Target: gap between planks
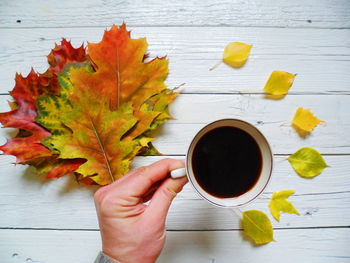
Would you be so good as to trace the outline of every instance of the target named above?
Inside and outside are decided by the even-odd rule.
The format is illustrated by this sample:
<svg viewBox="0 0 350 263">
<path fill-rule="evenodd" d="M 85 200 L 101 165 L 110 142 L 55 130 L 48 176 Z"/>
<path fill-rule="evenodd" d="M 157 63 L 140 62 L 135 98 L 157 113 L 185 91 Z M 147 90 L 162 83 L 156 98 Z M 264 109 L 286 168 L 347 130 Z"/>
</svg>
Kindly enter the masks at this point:
<svg viewBox="0 0 350 263">
<path fill-rule="evenodd" d="M 254 91 L 248 92 L 242 91 L 238 91 L 236 92 L 231 92 L 233 93 L 225 92 L 221 93 L 215 92 L 216 93 L 202 92 L 181 92 L 181 95 L 232 95 L 265 95 L 265 93 L 260 91 Z M 344 96 L 350 95 L 350 92 L 344 91 L 334 92 L 336 91 L 325 91 L 327 92 L 322 92 L 318 93 L 314 92 L 305 92 L 301 93 L 295 92 L 290 92 L 286 95 L 292 96 L 311 95 L 321 95 L 325 96 L 342 95 L 346 95 Z M 0 93 L 0 96 L 10 96 L 10 94 L 8 93 Z"/>
<path fill-rule="evenodd" d="M 72 228 L 34 228 L 26 227 L 28 228 L 10 227 L 0 227 L 0 231 L 3 230 L 14 230 L 29 231 L 33 230 L 38 231 L 76 231 L 97 232 L 101 230 L 99 229 L 94 229 L 96 228 L 91 229 L 87 228 L 88 229 Z M 282 227 L 278 228 L 274 227 L 273 229 L 277 231 L 280 230 L 306 230 L 311 229 L 309 230 L 318 229 L 346 229 L 350 228 L 350 226 L 321 226 L 317 227 L 288 227 L 290 228 Z M 237 229 L 202 229 L 204 230 L 199 229 L 195 229 L 191 230 L 185 229 L 184 230 L 180 229 L 167 229 L 167 232 L 230 232 L 234 231 L 238 232 L 244 230 L 241 228 Z"/>
<path fill-rule="evenodd" d="M 212 28 L 270 28 L 275 29 L 273 28 L 284 29 L 326 29 L 345 30 L 349 30 L 350 27 L 332 27 L 312 26 L 314 27 L 306 26 L 273 26 L 265 25 L 267 26 L 245 25 L 232 25 L 228 24 L 212 25 L 208 24 L 200 25 L 193 25 L 189 24 L 179 25 L 168 25 L 164 24 L 162 25 L 158 25 L 144 24 L 146 25 L 138 24 L 129 24 L 128 22 L 128 27 L 140 28 L 144 27 L 153 28 L 186 28 L 184 27 L 191 28 L 205 28 L 203 27 Z M 0 27 L 0 29 L 9 29 L 13 30 L 20 29 L 63 29 L 95 28 L 104 28 L 109 27 L 114 23 L 107 25 L 94 25 L 82 26 L 84 25 L 78 26 L 33 26 L 10 26 Z"/>
<path fill-rule="evenodd" d="M 181 157 L 185 158 L 187 156 L 184 154 L 167 154 L 165 155 L 137 155 L 140 157 L 145 157 L 143 158 L 152 157 L 157 157 L 168 158 L 177 157 Z M 350 153 L 322 153 L 322 156 L 350 156 Z M 273 156 L 278 158 L 280 157 L 287 157 L 294 153 L 290 153 L 292 154 L 278 153 L 280 154 L 273 154 Z M 7 156 L 4 154 L 0 153 L 0 156 Z M 0 127 L 1 128 L 7 129 L 6 128 L 6 127 Z M 288 158 L 284 158 L 286 159 Z"/>
</svg>

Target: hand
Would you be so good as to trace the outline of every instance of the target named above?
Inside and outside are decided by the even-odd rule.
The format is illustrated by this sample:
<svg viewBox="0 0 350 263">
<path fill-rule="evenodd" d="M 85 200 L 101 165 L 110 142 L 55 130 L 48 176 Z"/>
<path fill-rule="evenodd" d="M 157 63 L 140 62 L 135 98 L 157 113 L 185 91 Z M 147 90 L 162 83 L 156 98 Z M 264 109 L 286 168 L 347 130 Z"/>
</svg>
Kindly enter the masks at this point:
<svg viewBox="0 0 350 263">
<path fill-rule="evenodd" d="M 148 166 L 139 168 L 131 172 L 112 184 L 103 187 L 96 191 L 94 198 L 99 222 L 102 241 L 102 250 L 105 254 L 119 262 L 123 263 L 136 262 L 155 262 L 164 246 L 166 233 L 165 226 L 165 220 L 171 203 L 177 193 L 181 191 L 183 187 L 187 182 L 187 178 L 185 177 L 174 179 L 167 177 L 170 172 L 175 169 L 184 167 L 184 161 L 169 159 L 165 159 Z M 143 203 L 151 200 L 148 206 Z"/>
</svg>

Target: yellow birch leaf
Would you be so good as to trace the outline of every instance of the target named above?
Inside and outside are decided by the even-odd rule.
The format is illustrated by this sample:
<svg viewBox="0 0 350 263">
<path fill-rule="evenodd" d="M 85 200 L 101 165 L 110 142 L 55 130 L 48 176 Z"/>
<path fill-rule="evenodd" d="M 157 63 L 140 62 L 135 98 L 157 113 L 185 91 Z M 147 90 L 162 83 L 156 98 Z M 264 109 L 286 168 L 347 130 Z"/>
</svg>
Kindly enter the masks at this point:
<svg viewBox="0 0 350 263">
<path fill-rule="evenodd" d="M 287 94 L 294 81 L 296 74 L 280 71 L 273 71 L 270 76 L 266 84 L 265 85 L 264 90 L 268 97 L 276 99 L 282 98 L 283 96 Z"/>
<path fill-rule="evenodd" d="M 235 68 L 239 68 L 243 66 L 246 62 L 249 56 L 252 45 L 244 44 L 246 43 L 236 42 L 231 42 L 225 47 L 223 55 L 223 62 L 230 66 Z"/>
<path fill-rule="evenodd" d="M 291 214 L 295 214 L 299 215 L 299 212 L 298 212 L 290 201 L 286 200 L 289 196 L 295 193 L 295 190 L 283 190 L 278 192 L 274 192 L 270 201 L 269 204 L 270 211 L 273 217 L 278 221 L 280 220 L 280 213 L 282 212 Z"/>
<path fill-rule="evenodd" d="M 288 157 L 288 160 L 292 166 L 299 176 L 307 178 L 311 178 L 314 177 L 318 175 L 328 166 L 325 161 L 321 154 L 316 150 L 312 148 L 306 147 L 300 149 L 296 152 Z"/>
<path fill-rule="evenodd" d="M 320 123 L 324 121 L 318 119 L 309 109 L 304 109 L 300 107 L 299 107 L 296 112 L 292 121 L 292 125 L 299 134 L 301 136 L 306 136 Z"/>
<path fill-rule="evenodd" d="M 252 241 L 257 245 L 261 245 L 274 241 L 273 236 L 273 230 L 272 225 L 269 219 L 266 214 L 258 210 L 251 210 L 243 212 L 242 225 L 244 234 L 251 238 Z"/>
</svg>

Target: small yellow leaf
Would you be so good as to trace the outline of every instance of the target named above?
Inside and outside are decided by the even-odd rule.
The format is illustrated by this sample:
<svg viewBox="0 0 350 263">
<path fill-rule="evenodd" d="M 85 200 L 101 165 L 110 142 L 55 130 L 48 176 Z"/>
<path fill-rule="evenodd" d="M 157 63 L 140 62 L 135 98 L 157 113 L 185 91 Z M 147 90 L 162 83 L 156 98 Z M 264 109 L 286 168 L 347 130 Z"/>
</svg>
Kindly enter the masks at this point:
<svg viewBox="0 0 350 263">
<path fill-rule="evenodd" d="M 267 93 L 271 98 L 275 98 L 277 99 L 282 97 L 287 94 L 289 90 L 293 83 L 296 74 L 292 74 L 287 72 L 279 71 L 273 71 L 270 76 L 264 88 L 265 93 Z"/>
<path fill-rule="evenodd" d="M 252 45 L 244 44 L 246 43 L 236 42 L 230 42 L 225 48 L 223 55 L 223 61 L 228 65 L 235 68 L 239 68 L 243 66 L 246 62 L 249 56 Z"/>
<path fill-rule="evenodd" d="M 325 161 L 321 154 L 316 150 L 312 148 L 306 147 L 300 149 L 296 152 L 288 157 L 288 160 L 291 164 L 293 168 L 301 177 L 310 178 L 314 177 L 318 175 L 328 166 Z"/>
<path fill-rule="evenodd" d="M 242 221 L 243 231 L 246 235 L 252 239 L 256 245 L 262 245 L 270 242 L 274 240 L 273 237 L 273 230 L 272 225 L 269 219 L 266 214 L 258 210 L 248 210 L 250 211 L 243 212 L 243 216 Z"/>
<path fill-rule="evenodd" d="M 291 214 L 295 214 L 299 215 L 299 212 L 298 212 L 290 201 L 286 200 L 289 196 L 295 193 L 295 190 L 283 190 L 278 192 L 274 192 L 270 201 L 269 204 L 270 211 L 274 218 L 278 221 L 280 220 L 280 212 L 288 213 Z"/>
<path fill-rule="evenodd" d="M 300 107 L 297 110 L 292 121 L 292 125 L 296 130 L 299 134 L 301 136 L 305 136 L 309 134 L 319 123 L 323 122 L 324 121 L 318 119 L 309 109 L 304 109 Z"/>
</svg>

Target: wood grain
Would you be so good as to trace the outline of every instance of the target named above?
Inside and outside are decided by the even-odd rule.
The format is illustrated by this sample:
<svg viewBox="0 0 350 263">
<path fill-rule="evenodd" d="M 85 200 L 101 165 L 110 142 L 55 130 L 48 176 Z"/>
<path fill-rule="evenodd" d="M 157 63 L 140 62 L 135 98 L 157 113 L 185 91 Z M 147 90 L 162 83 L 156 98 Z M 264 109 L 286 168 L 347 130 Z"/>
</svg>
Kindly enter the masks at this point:
<svg viewBox="0 0 350 263">
<path fill-rule="evenodd" d="M 78 185 L 72 177 L 67 177 L 47 182 L 37 176 L 34 169 L 28 169 L 24 166 L 14 166 L 9 164 L 9 158 L 2 158 L 0 165 L 2 173 L 6 178 L 2 183 L 2 190 L 0 194 L 0 205 L 2 213 L 7 216 L 0 217 L 0 227 L 23 228 L 93 229 L 98 228 L 92 195 L 96 187 L 88 188 Z M 350 167 L 349 156 L 327 156 L 326 160 L 332 167 L 325 169 L 324 173 L 311 180 L 302 179 L 295 174 L 287 161 L 276 156 L 275 161 L 275 169 L 269 186 L 264 195 L 242 210 L 255 209 L 260 209 L 268 213 L 267 209 L 268 199 L 271 192 L 286 189 L 296 189 L 296 194 L 290 198 L 301 214 L 300 216 L 283 214 L 280 223 L 273 221 L 275 228 L 317 227 L 340 226 L 349 226 L 350 211 L 345 208 L 350 206 L 350 180 L 348 173 Z M 215 207 L 198 197 L 190 185 L 187 185 L 175 200 L 171 208 L 167 221 L 168 228 L 172 230 L 182 230 L 236 229 L 240 228 L 238 217 L 228 210 Z M 138 167 L 149 164 L 162 158 L 160 157 L 137 157 L 132 167 Z"/>
<path fill-rule="evenodd" d="M 275 167 L 271 181 L 263 196 L 244 209 L 260 209 L 267 212 L 268 199 L 272 192 L 284 189 L 296 189 L 296 194 L 290 198 L 300 212 L 301 216 L 282 214 L 280 223 L 273 221 L 276 241 L 262 247 L 253 247 L 243 239 L 237 215 L 228 210 L 215 208 L 200 198 L 188 184 L 175 200 L 167 220 L 168 234 L 167 244 L 158 262 L 223 262 L 325 262 L 350 262 L 350 253 L 348 247 L 350 231 L 350 178 L 348 174 L 350 167 L 350 73 L 350 2 L 346 0 L 299 0 L 257 1 L 253 0 L 173 1 L 163 2 L 155 0 L 139 1 L 122 0 L 46 1 L 21 1 L 1 0 L 0 8 L 0 94 L 5 94 L 13 88 L 15 72 L 27 74 L 32 66 L 41 73 L 47 68 L 46 55 L 61 37 L 69 38 L 76 47 L 85 41 L 99 42 L 105 28 L 125 21 L 135 37 L 147 37 L 151 57 L 167 55 L 170 60 L 170 74 L 166 82 L 170 88 L 185 82 L 184 92 L 170 108 L 177 119 L 168 123 L 158 134 L 156 145 L 162 152 L 183 159 L 189 141 L 198 130 L 211 120 L 232 117 L 245 119 L 260 128 L 271 143 L 275 154 Z M 47 182 L 37 176 L 33 169 L 10 164 L 15 158 L 8 156 L 0 156 L 1 185 L 0 194 L 0 262 L 8 263 L 49 262 L 93 262 L 101 246 L 92 194 L 97 187 L 87 188 L 78 185 L 71 176 Z M 311 180 L 301 179 L 295 173 L 284 157 L 303 146 L 311 146 L 326 154 L 325 159 L 330 166 L 319 176 Z M 298 74 L 289 95 L 281 101 L 266 100 L 260 94 L 269 75 L 275 69 Z M 221 59 L 224 46 L 233 40 L 253 44 L 251 56 L 243 68 L 236 70 L 222 64 L 212 72 L 207 70 Z M 316 128 L 310 137 L 301 139 L 288 124 L 297 106 L 308 107 L 328 124 Z M 146 165 L 165 157 L 136 157 L 132 167 Z M 0 144 L 15 131 L 0 129 Z M 0 96 L 0 112 L 7 110 L 6 101 L 10 96 Z"/>
<path fill-rule="evenodd" d="M 299 0 L 259 1 L 249 0 L 245 1 L 237 0 L 231 1 L 227 0 L 199 1 L 194 0 L 180 1 L 169 1 L 165 4 L 156 0 L 142 1 L 85 0 L 78 3 L 74 1 L 64 0 L 59 2 L 51 0 L 47 1 L 20 1 L 2 0 L 0 6 L 1 13 L 0 20 L 0 26 L 13 28 L 22 27 L 35 27 L 108 26 L 112 23 L 121 23 L 125 20 L 128 24 L 153 26 L 157 25 L 172 26 L 176 25 L 187 26 L 242 26 L 309 27 L 324 27 L 337 28 L 350 27 L 350 6 L 348 0 L 339 0 L 335 1 L 327 0 L 311 0 L 307 1 Z"/>
<path fill-rule="evenodd" d="M 289 94 L 350 94 L 350 75 L 347 70 L 350 66 L 350 30 L 262 28 L 256 28 L 252 29 L 223 27 L 219 30 L 215 28 L 172 27 L 171 29 L 164 27 L 129 27 L 132 31 L 132 38 L 147 37 L 151 57 L 168 55 L 170 63 L 170 74 L 167 80 L 168 87 L 175 87 L 185 82 L 184 91 L 190 93 L 238 93 L 261 92 L 269 76 L 273 70 L 281 70 L 298 74 Z M 0 29 L 0 93 L 5 93 L 13 88 L 15 72 L 19 72 L 25 75 L 30 71 L 31 67 L 40 72 L 46 71 L 47 67 L 46 56 L 54 46 L 54 42 L 59 42 L 62 36 L 72 40 L 73 44 L 77 46 L 87 41 L 96 42 L 102 38 L 104 28 L 55 28 L 53 29 Z M 224 46 L 231 41 L 240 41 L 253 44 L 253 48 L 247 64 L 241 69 L 234 69 L 224 64 L 212 71 L 207 70 L 221 59 Z"/>
<path fill-rule="evenodd" d="M 346 155 L 342 156 L 325 156 L 326 163 L 330 165 L 330 167 L 324 170 L 321 175 L 309 180 L 299 177 L 295 172 L 287 160 L 285 156 L 274 156 L 274 165 L 272 177 L 264 193 L 264 198 L 266 198 L 273 192 L 285 189 L 295 189 L 296 193 L 293 195 L 332 194 L 343 192 L 350 192 L 350 178 L 347 173 L 350 169 L 350 156 Z M 132 169 L 150 164 L 168 157 L 169 156 L 152 156 L 142 157 L 140 156 L 135 158 L 132 164 Z M 183 190 L 183 191 L 178 194 L 177 199 L 201 199 L 192 188 L 189 184 Z M 170 156 L 170 158 L 180 159 L 184 159 L 186 156 Z M 3 162 L 3 166 L 7 166 L 7 163 Z"/>
<path fill-rule="evenodd" d="M 168 155 L 182 155 L 186 153 L 188 145 L 196 133 L 209 122 L 224 118 L 237 118 L 245 120 L 257 126 L 265 135 L 271 144 L 273 152 L 277 154 L 290 154 L 305 146 L 314 147 L 322 153 L 333 154 L 345 154 L 350 153 L 350 104 L 350 96 L 336 95 L 331 96 L 315 95 L 288 95 L 282 100 L 269 100 L 260 95 L 241 95 L 235 94 L 231 95 L 189 94 L 181 94 L 171 107 L 172 114 L 178 120 L 170 121 L 155 133 L 156 139 L 154 143 L 161 152 Z M 324 120 L 327 124 L 319 125 L 307 138 L 301 138 L 290 125 L 295 112 L 298 107 L 310 108 L 319 119 Z M 8 110 L 7 101 L 11 98 L 7 96 L 0 96 L 0 111 Z M 0 129 L 0 143 L 4 143 L 9 129 Z"/>
<path fill-rule="evenodd" d="M 261 247 L 254 247 L 242 238 L 242 233 L 237 231 L 182 232 L 168 232 L 166 245 L 157 263 L 193 263 L 206 262 L 210 263 L 217 262 L 223 263 L 242 262 L 255 262 L 257 258 L 262 263 L 276 263 L 280 262 L 291 263 L 297 262 L 338 263 L 349 262 L 350 254 L 347 244 L 350 233 L 349 227 L 339 229 L 310 229 L 276 230 L 274 236 L 277 241 Z M 99 231 L 54 231 L 42 230 L 38 231 L 32 230 L 0 230 L 0 261 L 7 263 L 26 263 L 31 262 L 42 263 L 46 262 L 55 263 L 68 262 L 85 263 L 94 261 L 101 246 Z"/>
</svg>

